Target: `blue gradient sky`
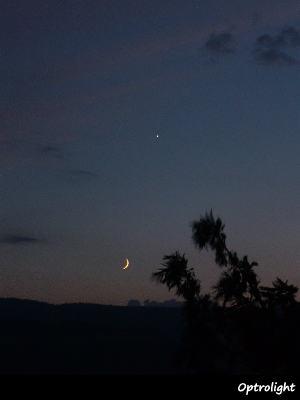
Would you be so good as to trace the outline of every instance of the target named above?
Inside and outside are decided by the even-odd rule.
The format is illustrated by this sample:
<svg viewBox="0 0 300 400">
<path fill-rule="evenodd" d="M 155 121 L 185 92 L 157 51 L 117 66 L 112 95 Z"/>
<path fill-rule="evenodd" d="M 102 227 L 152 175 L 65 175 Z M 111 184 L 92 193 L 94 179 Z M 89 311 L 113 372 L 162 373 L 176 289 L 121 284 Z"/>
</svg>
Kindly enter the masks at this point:
<svg viewBox="0 0 300 400">
<path fill-rule="evenodd" d="M 160 267 L 163 256 L 177 250 L 185 253 L 202 284 L 203 292 L 208 292 L 220 274 L 211 254 L 194 250 L 189 223 L 211 209 L 224 220 L 229 248 L 260 264 L 255 269 L 266 286 L 278 277 L 300 286 L 299 234 L 300 218 L 299 208 L 300 48 L 300 4 L 298 0 L 227 0 L 165 0 L 42 0 L 2 0 L 0 6 L 0 190 L 0 297 L 16 297 L 57 303 L 80 302 L 126 305 L 129 299 L 162 301 L 173 298 L 174 294 L 150 281 L 151 274 Z M 123 272 L 127 257 L 130 262 L 129 268 Z"/>
</svg>

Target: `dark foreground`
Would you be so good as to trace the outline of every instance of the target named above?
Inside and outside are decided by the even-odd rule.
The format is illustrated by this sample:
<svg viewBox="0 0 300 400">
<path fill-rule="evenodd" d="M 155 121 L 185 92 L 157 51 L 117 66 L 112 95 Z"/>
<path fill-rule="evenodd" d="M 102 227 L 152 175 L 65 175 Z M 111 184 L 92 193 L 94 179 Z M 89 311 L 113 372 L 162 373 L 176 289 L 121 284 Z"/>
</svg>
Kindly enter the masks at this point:
<svg viewBox="0 0 300 400">
<path fill-rule="evenodd" d="M 203 375 L 300 375 L 300 304 L 284 309 L 271 309 L 247 308 L 243 309 L 225 308 L 212 305 L 197 311 L 197 318 L 193 317 L 194 308 L 185 307 L 185 315 L 192 323 L 183 324 L 183 310 L 179 308 L 133 307 L 121 307 L 90 304 L 67 304 L 58 306 L 33 301 L 13 299 L 0 299 L 0 375 L 180 375 L 184 373 Z M 181 369 L 174 369 L 174 355 Z"/>
<path fill-rule="evenodd" d="M 136 308 L 81 304 L 74 304 L 58 306 L 31 301 L 12 299 L 0 299 L 0 375 L 83 375 L 87 374 L 114 375 L 156 375 L 179 374 L 171 365 L 172 357 L 177 348 L 181 327 L 181 309 L 170 309 L 138 307 Z"/>
</svg>

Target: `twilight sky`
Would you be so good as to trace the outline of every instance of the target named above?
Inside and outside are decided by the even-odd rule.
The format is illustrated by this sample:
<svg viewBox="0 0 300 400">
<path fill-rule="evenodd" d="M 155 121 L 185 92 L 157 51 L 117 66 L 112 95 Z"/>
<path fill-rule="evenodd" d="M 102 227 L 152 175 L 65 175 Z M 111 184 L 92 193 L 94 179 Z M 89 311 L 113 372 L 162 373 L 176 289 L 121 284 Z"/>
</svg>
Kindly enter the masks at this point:
<svg viewBox="0 0 300 400">
<path fill-rule="evenodd" d="M 0 0 L 0 15 L 0 297 L 16 297 L 56 303 L 79 302 L 124 305 L 131 299 L 161 301 L 172 299 L 174 294 L 150 281 L 151 274 L 161 266 L 163 256 L 177 250 L 185 254 L 202 283 L 203 293 L 208 292 L 222 271 L 214 265 L 211 253 L 197 251 L 192 243 L 190 223 L 210 209 L 223 220 L 229 248 L 259 263 L 256 271 L 266 286 L 278 277 L 300 286 L 299 139 L 300 119 L 300 0 L 294 0 L 31 0 Z M 131 263 L 124 271 L 127 257 Z"/>
</svg>

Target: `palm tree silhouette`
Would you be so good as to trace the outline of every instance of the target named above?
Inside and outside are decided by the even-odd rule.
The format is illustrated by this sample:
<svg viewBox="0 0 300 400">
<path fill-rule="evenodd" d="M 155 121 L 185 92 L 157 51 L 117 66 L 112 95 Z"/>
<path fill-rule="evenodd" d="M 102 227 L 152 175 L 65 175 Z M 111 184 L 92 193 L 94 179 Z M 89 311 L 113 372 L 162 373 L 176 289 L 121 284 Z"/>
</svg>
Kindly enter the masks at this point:
<svg viewBox="0 0 300 400">
<path fill-rule="evenodd" d="M 206 212 L 205 216 L 200 217 L 199 221 L 195 221 L 191 223 L 192 231 L 193 233 L 192 238 L 195 244 L 195 246 L 201 250 L 205 248 L 207 251 L 209 247 L 215 254 L 215 261 L 217 265 L 222 266 L 227 266 L 229 253 L 225 243 L 226 241 L 226 236 L 223 231 L 225 227 L 219 217 L 215 220 L 211 209 L 209 214 Z"/>
<path fill-rule="evenodd" d="M 215 219 L 212 210 L 198 220 L 191 223 L 192 231 L 192 238 L 196 247 L 200 250 L 204 249 L 213 251 L 217 266 L 224 268 L 217 283 L 212 287 L 216 303 L 212 302 L 209 294 L 200 295 L 201 283 L 195 276 L 194 268 L 188 268 L 188 259 L 177 251 L 163 258 L 162 268 L 152 274 L 152 279 L 158 283 L 166 285 L 170 291 L 174 287 L 177 296 L 182 296 L 185 301 L 183 310 L 184 314 L 185 325 L 176 359 L 178 364 L 185 365 L 187 372 L 216 374 L 220 372 L 220 363 L 227 359 L 228 363 L 227 371 L 232 371 L 238 365 L 242 365 L 252 373 L 270 373 L 270 371 L 289 371 L 287 353 L 289 358 L 293 357 L 294 361 L 292 365 L 296 365 L 297 356 L 292 354 L 300 354 L 292 346 L 277 359 L 272 357 L 272 362 L 265 362 L 274 353 L 266 351 L 270 342 L 287 349 L 284 338 L 286 330 L 285 322 L 289 321 L 288 326 L 299 327 L 300 316 L 299 307 L 290 307 L 297 305 L 296 296 L 299 288 L 277 278 L 272 287 L 259 286 L 260 281 L 254 270 L 258 263 L 249 261 L 247 254 L 240 259 L 235 251 L 230 251 L 226 245 L 225 225 L 219 217 Z M 278 314 L 271 312 L 277 308 L 282 309 L 287 319 L 276 319 Z M 221 299 L 223 307 L 217 305 Z M 300 343 L 298 338 L 294 343 Z"/>
<path fill-rule="evenodd" d="M 228 267 L 228 271 L 223 271 L 216 285 L 212 287 L 214 291 L 216 300 L 223 300 L 223 307 L 230 303 L 235 307 L 254 306 L 260 305 L 264 307 L 264 306 L 258 286 L 260 282 L 256 274 L 253 269 L 254 266 L 259 265 L 255 262 L 249 263 L 247 256 L 244 256 L 242 260 L 237 259 L 234 261 L 230 259 L 230 266 Z"/>
<path fill-rule="evenodd" d="M 174 365 L 178 367 L 183 366 L 188 374 L 191 371 L 197 374 L 207 372 L 213 373 L 214 369 L 214 362 L 212 354 L 218 352 L 219 344 L 215 334 L 212 333 L 213 325 L 208 323 L 207 314 L 204 312 L 210 304 L 210 295 L 200 295 L 201 286 L 200 281 L 195 278 L 195 274 L 193 268 L 188 269 L 187 265 L 189 261 L 185 258 L 185 254 L 182 255 L 178 251 L 168 256 L 164 256 L 164 260 L 163 267 L 156 272 L 152 274 L 152 280 L 162 284 L 166 284 L 168 290 L 175 289 L 177 296 L 182 296 L 185 300 L 183 311 L 183 315 L 185 323 L 185 327 L 183 331 L 178 351 L 173 360 Z"/>
<path fill-rule="evenodd" d="M 266 297 L 266 303 L 269 308 L 276 306 L 283 308 L 293 305 L 297 303 L 296 299 L 296 295 L 299 289 L 299 288 L 293 285 L 288 285 L 288 281 L 284 282 L 279 278 L 277 277 L 276 281 L 273 284 L 273 288 L 268 287 L 260 286 L 261 294 L 262 292 L 262 297 Z"/>
<path fill-rule="evenodd" d="M 162 264 L 164 268 L 160 268 L 159 271 L 152 274 L 152 279 L 158 283 L 166 284 L 170 292 L 171 288 L 176 288 L 176 296 L 182 296 L 186 300 L 192 300 L 200 298 L 200 287 L 201 289 L 200 281 L 195 278 L 195 274 L 193 268 L 188 269 L 187 266 L 188 261 L 185 257 L 185 253 L 181 256 L 177 250 L 176 252 L 168 256 L 164 256 L 163 260 L 166 262 Z"/>
<path fill-rule="evenodd" d="M 213 286 L 216 300 L 223 300 L 223 305 L 226 306 L 226 304 L 232 301 L 235 306 L 239 307 L 247 305 L 259 304 L 263 307 L 264 305 L 258 288 L 259 282 L 256 274 L 252 268 L 259 264 L 255 262 L 249 263 L 247 255 L 240 260 L 235 252 L 229 251 L 226 245 L 226 236 L 224 232 L 225 226 L 220 218 L 215 219 L 211 211 L 200 217 L 199 221 L 195 221 L 191 224 L 193 233 L 192 238 L 195 244 L 196 248 L 208 250 L 210 248 L 215 254 L 215 261 L 218 266 L 223 267 L 228 267 L 228 271 L 224 271 L 221 275 L 217 284 Z"/>
</svg>

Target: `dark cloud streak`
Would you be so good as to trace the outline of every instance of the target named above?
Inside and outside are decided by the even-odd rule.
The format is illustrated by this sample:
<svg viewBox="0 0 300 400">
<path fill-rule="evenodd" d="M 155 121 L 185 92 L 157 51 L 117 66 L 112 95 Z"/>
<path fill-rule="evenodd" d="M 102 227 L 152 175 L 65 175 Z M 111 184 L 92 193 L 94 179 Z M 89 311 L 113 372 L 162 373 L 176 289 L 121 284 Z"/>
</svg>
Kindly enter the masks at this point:
<svg viewBox="0 0 300 400">
<path fill-rule="evenodd" d="M 39 151 L 40 154 L 47 157 L 49 156 L 50 157 L 60 159 L 64 158 L 65 156 L 64 152 L 61 150 L 59 146 L 55 146 L 49 145 L 50 146 L 45 146 L 40 148 Z"/>
<path fill-rule="evenodd" d="M 262 46 L 268 48 L 280 47 L 285 48 L 291 48 L 300 46 L 300 34 L 295 28 L 291 27 L 287 27 L 283 29 L 282 28 L 280 35 L 273 37 L 271 35 L 265 34 L 260 36 L 256 41 L 255 45 L 258 46 Z"/>
<path fill-rule="evenodd" d="M 41 241 L 36 238 L 27 236 L 11 235 L 5 235 L 0 238 L 0 243 L 5 244 L 14 245 L 27 244 L 31 243 L 31 244 L 40 242 Z"/>
<path fill-rule="evenodd" d="M 231 33 L 227 32 L 228 33 L 214 34 L 216 33 L 211 34 L 205 43 L 203 49 L 209 56 L 209 60 L 211 64 L 219 63 L 219 59 L 224 56 L 227 56 L 236 53 L 235 41 Z"/>
<path fill-rule="evenodd" d="M 220 34 L 211 34 L 209 38 L 206 42 L 204 48 L 208 51 L 214 54 L 219 55 L 227 54 L 231 54 L 235 52 L 234 41 L 232 34 L 228 33 L 224 33 Z"/>
<path fill-rule="evenodd" d="M 285 53 L 277 50 L 278 49 L 275 48 L 266 50 L 258 49 L 254 50 L 253 54 L 256 61 L 265 66 L 282 65 L 298 65 L 299 61 Z"/>
<path fill-rule="evenodd" d="M 290 49 L 295 48 L 300 46 L 300 33 L 295 28 L 291 27 L 286 27 L 281 30 L 280 35 L 273 36 L 266 34 L 259 36 L 256 41 L 254 47 L 252 54 L 255 60 L 260 64 L 265 66 L 282 65 L 298 65 L 300 62 L 281 49 Z"/>
</svg>

